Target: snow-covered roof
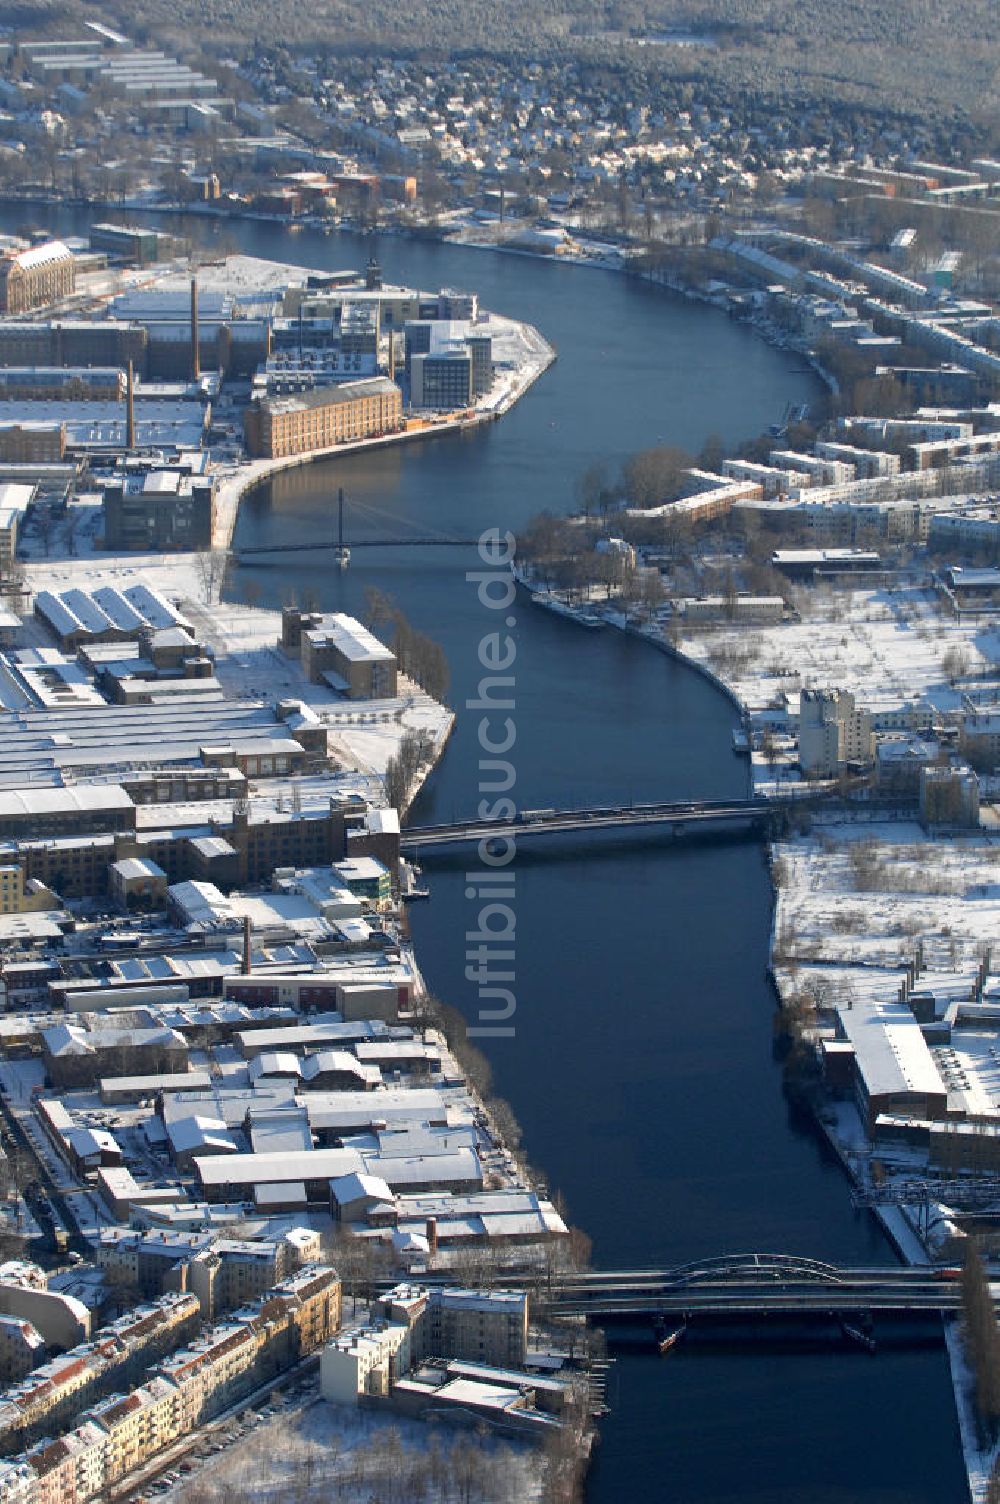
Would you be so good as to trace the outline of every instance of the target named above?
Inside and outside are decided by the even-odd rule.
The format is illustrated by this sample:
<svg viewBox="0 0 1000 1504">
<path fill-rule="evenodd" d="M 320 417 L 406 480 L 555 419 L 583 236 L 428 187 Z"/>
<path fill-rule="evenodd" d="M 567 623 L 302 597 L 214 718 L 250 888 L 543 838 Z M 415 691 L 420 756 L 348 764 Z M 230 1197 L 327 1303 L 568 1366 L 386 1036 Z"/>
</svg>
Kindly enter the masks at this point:
<svg viewBox="0 0 1000 1504">
<path fill-rule="evenodd" d="M 117 785 L 89 785 L 83 784 L 68 788 L 12 789 L 0 791 L 0 819 L 22 815 L 40 815 L 70 812 L 92 812 L 133 809 L 133 802 L 127 792 Z"/>
<path fill-rule="evenodd" d="M 237 1152 L 237 1146 L 226 1125 L 221 1119 L 194 1114 L 167 1124 L 167 1133 L 174 1153 L 203 1151 L 208 1154 L 231 1154 Z"/>
<path fill-rule="evenodd" d="M 72 258 L 72 253 L 67 245 L 61 240 L 52 240 L 13 254 L 9 259 L 20 268 L 26 270 L 34 269 L 60 261 Z"/>
<path fill-rule="evenodd" d="M 946 1088 L 917 1020 L 908 1005 L 895 1002 L 862 999 L 853 1002 L 852 1007 L 840 1010 L 839 1016 L 844 1033 L 854 1047 L 857 1068 L 863 1079 L 868 1097 L 923 1095 L 945 1097 Z"/>
<path fill-rule="evenodd" d="M 393 1199 L 393 1194 L 387 1182 L 381 1177 L 360 1172 L 354 1172 L 331 1180 L 330 1187 L 332 1195 L 339 1206 L 344 1206 L 358 1200 L 369 1200 L 391 1203 Z"/>
</svg>

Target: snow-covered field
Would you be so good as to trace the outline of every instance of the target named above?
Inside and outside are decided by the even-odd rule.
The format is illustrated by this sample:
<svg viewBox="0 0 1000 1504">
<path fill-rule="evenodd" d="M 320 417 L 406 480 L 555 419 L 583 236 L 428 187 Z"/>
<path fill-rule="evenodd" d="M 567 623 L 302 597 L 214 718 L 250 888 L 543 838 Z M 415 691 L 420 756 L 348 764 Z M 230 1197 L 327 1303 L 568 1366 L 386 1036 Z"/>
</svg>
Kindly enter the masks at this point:
<svg viewBox="0 0 1000 1504">
<path fill-rule="evenodd" d="M 958 968 L 977 962 L 979 949 L 1000 935 L 1000 840 L 988 838 L 930 839 L 918 825 L 901 824 L 831 826 L 807 838 L 778 844 L 773 848 L 777 901 L 775 936 L 779 953 L 801 964 L 819 963 L 845 969 L 863 966 L 899 968 L 911 957 L 917 938 L 922 941 L 927 965 Z"/>
<path fill-rule="evenodd" d="M 107 583 L 121 588 L 143 581 L 170 598 L 202 599 L 206 591 L 203 581 L 205 556 L 197 554 L 139 554 L 119 555 L 83 553 L 70 557 L 56 555 L 54 549 L 52 558 L 32 557 L 25 565 L 26 580 L 33 591 L 45 589 L 56 592 L 72 588 L 92 589 Z"/>
<path fill-rule="evenodd" d="M 960 696 L 952 680 L 1000 670 L 1000 628 L 973 617 L 957 619 L 943 613 L 938 595 L 928 588 L 915 585 L 891 590 L 835 592 L 822 586 L 798 593 L 803 619 L 771 625 L 722 625 L 681 639 L 681 651 L 712 668 L 731 686 L 752 713 L 766 708 L 780 693 L 802 687 L 835 687 L 853 692 L 860 703 L 872 708 L 901 707 L 925 698 L 941 711 L 958 709 Z"/>
<path fill-rule="evenodd" d="M 228 1504 L 251 1499 L 277 1504 L 293 1499 L 302 1504 L 357 1504 L 370 1500 L 390 1504 L 533 1504 L 542 1498 L 542 1458 L 526 1446 L 408 1420 L 317 1400 L 303 1409 L 287 1411 L 245 1430 L 232 1444 L 161 1497 L 172 1504 Z"/>
</svg>

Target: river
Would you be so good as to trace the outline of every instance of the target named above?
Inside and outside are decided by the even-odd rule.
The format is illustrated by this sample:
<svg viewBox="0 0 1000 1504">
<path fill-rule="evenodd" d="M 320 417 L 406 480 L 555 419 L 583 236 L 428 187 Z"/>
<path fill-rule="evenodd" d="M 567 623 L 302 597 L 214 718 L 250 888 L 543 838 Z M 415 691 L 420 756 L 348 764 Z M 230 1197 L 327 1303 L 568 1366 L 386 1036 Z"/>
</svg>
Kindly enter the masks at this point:
<svg viewBox="0 0 1000 1504">
<path fill-rule="evenodd" d="M 871 1217 L 853 1211 L 847 1182 L 812 1130 L 788 1109 L 772 1050 L 773 997 L 765 976 L 772 895 L 760 847 L 742 840 L 670 845 L 607 842 L 599 848 L 522 852 L 517 859 L 517 1008 L 513 1038 L 485 1041 L 499 1090 L 515 1107 L 529 1157 L 593 1240 L 595 1263 L 677 1261 L 731 1251 L 782 1251 L 859 1264 L 895 1257 Z M 696 450 L 712 430 L 730 441 L 753 435 L 817 391 L 813 377 L 721 314 L 605 272 L 382 236 L 376 247 L 388 281 L 478 288 L 484 306 L 534 322 L 558 350 L 559 361 L 505 420 L 478 433 L 292 471 L 245 501 L 236 539 L 244 544 L 328 535 L 336 486 L 348 490 L 347 537 L 441 530 L 471 537 L 488 525 L 515 528 L 536 511 L 572 507 L 574 480 L 592 459 L 619 460 L 660 440 Z M 945 1351 L 925 1333 L 869 1356 L 837 1347 L 683 1347 L 667 1358 L 622 1354 L 614 1365 L 608 1416 L 588 1483 L 588 1504 L 661 1499 L 683 1504 L 958 1504 L 967 1497 Z M 747 769 L 729 750 L 735 712 L 726 698 L 696 672 L 610 630 L 586 633 L 518 600 L 516 614 L 516 800 L 527 808 L 594 799 L 720 797 L 744 792 Z M 478 642 L 495 624 L 464 575 L 474 564 L 460 549 L 358 550 L 343 576 L 320 558 L 234 573 L 230 588 L 278 605 L 290 587 L 328 608 L 363 611 L 365 586 L 378 585 L 447 648 L 455 707 L 476 691 Z M 411 910 L 420 963 L 434 991 L 475 1016 L 476 994 L 465 978 L 464 936 L 479 906 L 465 898 L 465 858 L 426 859 L 431 901 Z M 265 224 L 193 222 L 192 233 L 267 256 L 327 267 L 362 265 L 371 243 L 346 233 L 327 238 Z M 472 812 L 478 796 L 475 718 L 460 715 L 456 732 L 415 813 L 417 820 Z M 17 208 L 0 219 L 8 229 L 29 220 L 80 233 L 87 216 Z"/>
</svg>

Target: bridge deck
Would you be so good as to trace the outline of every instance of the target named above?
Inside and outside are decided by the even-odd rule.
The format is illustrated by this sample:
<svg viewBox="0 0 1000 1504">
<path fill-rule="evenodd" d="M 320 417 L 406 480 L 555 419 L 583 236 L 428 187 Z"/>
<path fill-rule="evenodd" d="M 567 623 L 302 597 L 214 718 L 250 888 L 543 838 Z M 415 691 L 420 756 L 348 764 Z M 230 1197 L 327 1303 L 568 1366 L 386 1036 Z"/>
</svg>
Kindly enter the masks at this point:
<svg viewBox="0 0 1000 1504">
<path fill-rule="evenodd" d="M 346 549 L 350 551 L 361 548 L 436 547 L 454 547 L 469 548 L 478 546 L 480 539 L 440 537 L 413 537 L 397 538 L 382 538 L 344 540 L 343 544 L 336 540 L 315 540 L 307 542 L 283 543 L 244 546 L 232 551 L 237 560 L 265 555 L 298 552 L 314 553 L 320 551 Z"/>
<path fill-rule="evenodd" d="M 662 825 L 701 827 L 738 821 L 754 822 L 771 819 L 785 811 L 815 804 L 816 795 L 776 800 L 753 799 L 716 802 L 696 802 L 574 810 L 557 810 L 523 814 L 516 822 L 499 823 L 471 820 L 463 822 L 405 829 L 400 837 L 403 847 L 409 849 L 493 839 L 516 838 L 547 834 Z"/>
<path fill-rule="evenodd" d="M 596 1319 L 620 1316 L 692 1316 L 698 1314 L 817 1314 L 858 1312 L 954 1312 L 961 1307 L 961 1288 L 954 1270 L 936 1270 L 925 1267 L 851 1269 L 785 1256 L 751 1256 L 732 1260 L 719 1259 L 672 1269 L 601 1271 L 559 1276 L 534 1297 L 538 1305 L 553 1315 L 587 1315 Z"/>
<path fill-rule="evenodd" d="M 955 1287 L 942 1286 L 911 1289 L 896 1287 L 805 1287 L 780 1290 L 763 1288 L 694 1289 L 630 1294 L 597 1292 L 587 1295 L 556 1294 L 539 1297 L 535 1304 L 552 1315 L 586 1315 L 598 1320 L 622 1316 L 746 1315 L 851 1313 L 860 1311 L 950 1313 L 960 1310 L 960 1293 Z"/>
<path fill-rule="evenodd" d="M 824 810 L 844 817 L 889 818 L 913 812 L 911 802 L 897 800 L 850 800 L 837 795 L 828 787 L 810 787 L 808 791 L 775 797 L 608 806 L 580 809 L 523 810 L 514 821 L 499 823 L 472 819 L 446 824 L 410 827 L 401 832 L 401 845 L 408 851 L 452 844 L 526 837 L 607 829 L 637 829 L 660 826 L 691 831 L 740 822 L 754 824 L 770 822 L 786 813 L 810 810 Z"/>
</svg>

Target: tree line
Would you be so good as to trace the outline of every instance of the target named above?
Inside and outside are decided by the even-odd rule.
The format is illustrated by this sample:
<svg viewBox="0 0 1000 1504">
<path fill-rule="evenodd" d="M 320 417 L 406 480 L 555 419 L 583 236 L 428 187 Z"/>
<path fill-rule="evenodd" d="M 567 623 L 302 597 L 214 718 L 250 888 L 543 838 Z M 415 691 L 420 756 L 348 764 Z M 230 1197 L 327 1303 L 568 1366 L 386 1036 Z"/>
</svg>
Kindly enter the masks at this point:
<svg viewBox="0 0 1000 1504">
<path fill-rule="evenodd" d="M 443 703 L 450 683 L 450 670 L 445 652 L 438 642 L 413 627 L 406 616 L 389 595 L 370 586 L 365 593 L 365 626 L 381 637 L 388 637 L 400 671 L 419 685 L 433 699 Z"/>
<path fill-rule="evenodd" d="M 973 1375 L 975 1409 L 981 1429 L 990 1440 L 995 1440 L 1000 1424 L 1000 1336 L 991 1291 L 982 1257 L 974 1239 L 968 1238 L 961 1279 L 961 1296 L 963 1331 L 967 1359 Z"/>
<path fill-rule="evenodd" d="M 387 804 L 399 811 L 401 816 L 405 813 L 414 794 L 417 776 L 423 766 L 430 760 L 434 745 L 433 739 L 427 732 L 408 729 L 403 735 L 397 752 L 388 759 L 384 781 Z"/>
</svg>

